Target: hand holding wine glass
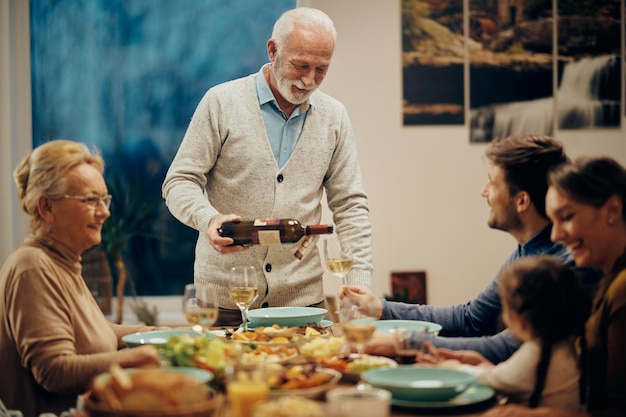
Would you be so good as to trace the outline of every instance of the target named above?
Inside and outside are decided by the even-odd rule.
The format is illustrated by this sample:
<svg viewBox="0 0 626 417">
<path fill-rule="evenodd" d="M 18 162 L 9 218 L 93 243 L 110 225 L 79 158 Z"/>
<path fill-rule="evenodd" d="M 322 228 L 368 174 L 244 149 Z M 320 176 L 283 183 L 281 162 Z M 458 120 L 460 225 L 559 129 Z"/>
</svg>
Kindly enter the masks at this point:
<svg viewBox="0 0 626 417">
<path fill-rule="evenodd" d="M 186 320 L 191 324 L 193 329 L 200 335 L 207 333 L 210 327 L 217 321 L 218 315 L 218 307 L 217 294 L 213 289 L 206 285 L 188 284 L 184 288 L 183 308 Z"/>
<path fill-rule="evenodd" d="M 331 238 L 324 240 L 323 244 L 324 248 L 324 257 L 328 271 L 337 276 L 342 280 L 341 284 L 346 285 L 346 275 L 351 271 L 353 264 L 353 260 L 352 255 L 348 249 L 342 246 L 337 238 Z"/>
<path fill-rule="evenodd" d="M 257 271 L 254 266 L 236 266 L 231 269 L 229 284 L 229 294 L 231 298 L 239 308 L 241 311 L 244 332 L 248 330 L 248 324 L 247 313 L 249 306 L 258 298 L 258 282 Z"/>
<path fill-rule="evenodd" d="M 344 336 L 349 343 L 356 349 L 358 357 L 364 356 L 365 345 L 371 340 L 376 329 L 375 321 L 376 317 L 366 311 L 361 310 L 358 305 L 351 302 L 347 299 L 344 299 L 341 304 L 339 312 L 339 318 Z"/>
</svg>

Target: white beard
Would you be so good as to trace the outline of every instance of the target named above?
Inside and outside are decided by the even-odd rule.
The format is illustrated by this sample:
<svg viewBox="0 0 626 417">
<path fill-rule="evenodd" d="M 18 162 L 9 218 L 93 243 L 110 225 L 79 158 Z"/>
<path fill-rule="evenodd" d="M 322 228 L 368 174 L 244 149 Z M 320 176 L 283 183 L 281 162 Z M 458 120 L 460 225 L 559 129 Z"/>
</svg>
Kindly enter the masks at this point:
<svg viewBox="0 0 626 417">
<path fill-rule="evenodd" d="M 298 105 L 305 103 L 313 92 L 318 88 L 318 84 L 315 84 L 311 87 L 307 89 L 304 85 L 301 80 L 292 81 L 282 76 L 282 61 L 277 53 L 275 61 L 272 66 L 272 71 L 277 83 L 278 92 L 291 104 Z M 301 93 L 292 93 L 292 86 L 294 86 L 305 91 Z"/>
</svg>

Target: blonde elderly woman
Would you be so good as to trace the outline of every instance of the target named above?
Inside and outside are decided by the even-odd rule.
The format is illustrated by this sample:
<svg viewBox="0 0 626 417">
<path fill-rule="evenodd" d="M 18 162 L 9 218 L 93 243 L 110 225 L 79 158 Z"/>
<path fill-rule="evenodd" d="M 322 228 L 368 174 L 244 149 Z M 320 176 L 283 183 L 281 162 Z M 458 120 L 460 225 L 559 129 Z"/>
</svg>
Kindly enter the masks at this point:
<svg viewBox="0 0 626 417">
<path fill-rule="evenodd" d="M 119 325 L 108 322 L 96 303 L 81 276 L 81 253 L 100 242 L 102 225 L 111 214 L 108 209 L 111 201 L 103 176 L 103 160 L 84 145 L 70 141 L 56 140 L 39 146 L 18 165 L 14 172 L 21 207 L 29 215 L 32 233 L 7 259 L 0 273 L 0 355 L 3 371 L 0 380 L 0 398 L 9 409 L 21 410 L 25 417 L 37 416 L 44 412 L 59 413 L 76 405 L 77 395 L 88 390 L 91 379 L 115 363 L 123 367 L 159 366 L 158 352 L 151 346 L 120 350 L 122 335 L 149 329 L 142 326 Z"/>
</svg>

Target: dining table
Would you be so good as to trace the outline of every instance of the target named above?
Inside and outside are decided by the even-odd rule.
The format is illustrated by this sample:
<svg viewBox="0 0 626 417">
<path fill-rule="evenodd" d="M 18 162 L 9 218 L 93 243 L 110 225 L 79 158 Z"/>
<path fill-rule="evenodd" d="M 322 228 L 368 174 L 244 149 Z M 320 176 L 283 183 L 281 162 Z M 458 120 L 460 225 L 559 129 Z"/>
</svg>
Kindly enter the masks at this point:
<svg viewBox="0 0 626 417">
<path fill-rule="evenodd" d="M 478 417 L 483 415 L 486 411 L 495 407 L 502 401 L 498 396 L 494 396 L 483 401 L 465 405 L 439 406 L 430 408 L 419 406 L 402 407 L 391 404 L 389 417 L 407 417 L 411 416 L 438 417 Z M 214 414 L 214 417 L 233 417 L 229 402 L 225 401 L 223 406 Z M 360 381 L 347 380 L 343 378 L 336 385 L 327 391 L 337 388 L 355 386 L 364 382 Z M 340 326 L 333 324 L 328 328 L 333 336 L 340 336 L 342 333 Z M 292 360 L 293 364 L 303 363 L 303 358 L 296 358 Z M 325 396 L 323 395 L 315 400 L 323 404 L 325 403 Z M 329 415 L 326 417 L 335 417 Z"/>
</svg>

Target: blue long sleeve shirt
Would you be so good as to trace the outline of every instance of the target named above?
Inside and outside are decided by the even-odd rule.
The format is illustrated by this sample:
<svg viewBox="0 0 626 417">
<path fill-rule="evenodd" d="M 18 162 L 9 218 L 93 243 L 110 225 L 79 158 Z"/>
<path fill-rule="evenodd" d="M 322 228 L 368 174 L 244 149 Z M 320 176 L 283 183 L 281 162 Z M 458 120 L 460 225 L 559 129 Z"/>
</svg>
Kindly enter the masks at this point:
<svg viewBox="0 0 626 417">
<path fill-rule="evenodd" d="M 515 260 L 527 256 L 552 255 L 562 260 L 565 264 L 573 266 L 573 259 L 563 246 L 550 240 L 551 223 L 527 242 L 517 247 L 508 257 L 493 280 L 476 298 L 466 303 L 452 306 L 436 306 L 401 303 L 383 300 L 382 319 L 420 320 L 438 323 L 443 326 L 439 336 L 428 336 L 436 347 L 444 347 L 456 350 L 465 349 L 477 351 L 495 364 L 507 359 L 522 343 L 507 330 L 498 333 L 499 316 L 502 308 L 498 286 L 499 277 L 502 270 Z M 594 288 L 601 277 L 600 271 L 587 269 L 577 269 L 583 287 Z M 416 343 L 422 342 L 426 336 L 422 334 L 414 334 Z"/>
</svg>

